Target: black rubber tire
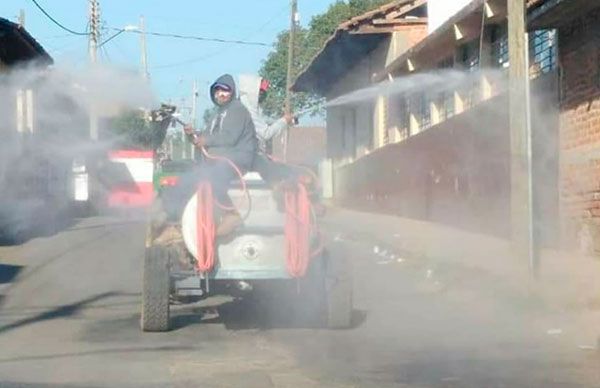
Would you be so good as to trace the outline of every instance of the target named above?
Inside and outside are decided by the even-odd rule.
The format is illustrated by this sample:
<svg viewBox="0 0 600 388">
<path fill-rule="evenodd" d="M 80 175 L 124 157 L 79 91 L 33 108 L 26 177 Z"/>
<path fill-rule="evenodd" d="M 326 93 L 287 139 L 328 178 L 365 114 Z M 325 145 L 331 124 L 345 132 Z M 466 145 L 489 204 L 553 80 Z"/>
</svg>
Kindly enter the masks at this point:
<svg viewBox="0 0 600 388">
<path fill-rule="evenodd" d="M 327 325 L 323 319 L 325 312 L 326 305 L 323 303 L 325 299 L 325 278 L 326 268 L 325 257 L 321 256 L 313 259 L 304 277 L 293 280 L 291 289 L 293 297 L 294 317 L 295 322 L 307 327 L 320 328 Z"/>
<path fill-rule="evenodd" d="M 169 254 L 166 248 L 158 246 L 146 248 L 144 266 L 141 323 L 141 329 L 146 332 L 163 332 L 170 330 L 170 308 L 169 304 L 170 298 Z"/>
<path fill-rule="evenodd" d="M 345 256 L 337 255 L 327 254 L 326 260 L 325 283 L 325 320 L 328 328 L 333 329 L 343 329 L 350 328 L 352 324 L 353 302 L 352 279 L 351 269 Z"/>
</svg>

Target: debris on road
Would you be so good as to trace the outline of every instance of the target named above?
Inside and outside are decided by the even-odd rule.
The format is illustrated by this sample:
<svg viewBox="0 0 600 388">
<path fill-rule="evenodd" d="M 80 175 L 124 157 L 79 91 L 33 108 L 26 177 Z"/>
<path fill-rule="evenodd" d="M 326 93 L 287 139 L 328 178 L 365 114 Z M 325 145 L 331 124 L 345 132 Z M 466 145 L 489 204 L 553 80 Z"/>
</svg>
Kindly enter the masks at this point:
<svg viewBox="0 0 600 388">
<path fill-rule="evenodd" d="M 598 348 L 596 346 L 590 345 L 582 345 L 578 346 L 579 349 L 585 351 L 596 351 Z"/>
<path fill-rule="evenodd" d="M 560 335 L 564 332 L 563 331 L 562 329 L 549 329 L 548 331 L 547 329 L 547 334 L 550 335 Z"/>
</svg>

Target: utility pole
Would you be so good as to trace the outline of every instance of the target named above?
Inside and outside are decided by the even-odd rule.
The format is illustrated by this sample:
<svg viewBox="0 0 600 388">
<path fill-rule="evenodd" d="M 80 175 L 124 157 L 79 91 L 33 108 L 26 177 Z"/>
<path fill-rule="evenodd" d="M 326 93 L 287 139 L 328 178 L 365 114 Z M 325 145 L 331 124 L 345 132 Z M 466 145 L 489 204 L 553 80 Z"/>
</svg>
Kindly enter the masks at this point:
<svg viewBox="0 0 600 388">
<path fill-rule="evenodd" d="M 147 60 L 147 47 L 146 42 L 145 23 L 144 16 L 140 16 L 140 36 L 141 54 L 141 58 L 142 74 L 144 79 L 149 79 L 149 76 Z"/>
<path fill-rule="evenodd" d="M 24 28 L 25 26 L 25 11 L 22 9 L 20 9 L 19 18 L 18 16 L 18 21 L 19 27 Z"/>
<path fill-rule="evenodd" d="M 181 138 L 182 149 L 181 152 L 181 158 L 183 159 L 187 159 L 188 155 L 188 141 L 187 137 L 183 131 L 180 132 Z M 182 97 L 179 105 L 182 112 L 184 108 L 185 106 L 186 108 L 186 102 L 184 97 Z"/>
<path fill-rule="evenodd" d="M 192 90 L 192 96 L 191 119 L 191 124 L 194 129 L 198 128 L 197 127 L 197 99 L 198 95 L 197 82 L 196 80 L 193 81 Z M 197 148 L 192 144 L 192 150 L 191 155 L 192 159 L 195 159 L 196 157 Z"/>
<path fill-rule="evenodd" d="M 521 0 L 507 0 L 508 10 L 509 76 L 509 102 L 511 153 L 511 219 L 513 247 L 519 258 L 528 263 L 530 272 L 536 278 L 539 274 L 539 258 L 534 239 L 533 216 L 532 142 L 529 88 L 529 71 L 528 38 L 526 32 L 526 15 L 525 2 Z"/>
<path fill-rule="evenodd" d="M 89 53 L 90 63 L 94 66 L 97 61 L 97 52 L 99 39 L 100 19 L 100 12 L 98 0 L 90 0 L 89 15 L 90 32 L 89 37 Z M 98 140 L 98 119 L 96 109 L 92 100 L 90 107 L 90 136 L 91 140 Z"/>
<path fill-rule="evenodd" d="M 297 0 L 291 0 L 290 27 L 288 45 L 288 53 L 287 76 L 286 88 L 285 109 L 285 115 L 292 115 L 292 94 L 291 96 L 292 77 L 294 58 L 295 36 L 297 21 Z M 287 158 L 287 153 L 289 134 L 289 129 L 284 132 L 284 144 L 283 157 L 285 161 Z"/>
</svg>

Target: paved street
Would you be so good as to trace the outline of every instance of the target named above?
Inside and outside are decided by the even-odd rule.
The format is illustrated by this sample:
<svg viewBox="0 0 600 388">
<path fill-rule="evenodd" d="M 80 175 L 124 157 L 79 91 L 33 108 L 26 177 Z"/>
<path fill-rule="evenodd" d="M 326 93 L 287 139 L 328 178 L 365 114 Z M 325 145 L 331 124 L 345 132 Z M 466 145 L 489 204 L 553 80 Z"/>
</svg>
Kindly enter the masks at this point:
<svg viewBox="0 0 600 388">
<path fill-rule="evenodd" d="M 317 330 L 285 319 L 285 306 L 269 306 L 270 296 L 260 294 L 240 303 L 227 298 L 214 298 L 192 306 L 176 307 L 173 332 L 147 335 L 138 330 L 144 228 L 141 222 L 111 218 L 92 218 L 74 225 L 55 236 L 35 239 L 21 246 L 0 248 L 0 295 L 0 387 L 318 387 L 600 387 L 599 359 L 592 337 L 577 327 L 576 312 L 546 311 L 533 300 L 515 299 L 494 290 L 492 278 L 452 283 L 412 258 L 385 259 L 375 253 L 371 242 L 326 231 L 349 251 L 355 278 L 354 328 L 340 331 Z M 212 303 L 218 305 L 218 316 L 205 308 Z M 473 291 L 485 287 L 489 281 L 489 292 Z"/>
</svg>

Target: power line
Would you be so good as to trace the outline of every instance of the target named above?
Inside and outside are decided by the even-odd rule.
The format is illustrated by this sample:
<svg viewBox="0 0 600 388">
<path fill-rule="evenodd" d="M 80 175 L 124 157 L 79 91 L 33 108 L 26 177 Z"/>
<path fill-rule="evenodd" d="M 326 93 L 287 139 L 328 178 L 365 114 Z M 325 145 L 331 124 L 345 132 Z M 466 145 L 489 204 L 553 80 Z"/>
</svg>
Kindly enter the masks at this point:
<svg viewBox="0 0 600 388">
<path fill-rule="evenodd" d="M 274 21 L 278 19 L 278 18 L 282 13 L 287 12 L 287 5 L 284 7 L 276 14 L 262 25 L 255 31 L 253 33 L 252 32 L 250 36 L 254 36 L 256 33 L 260 32 L 266 27 Z"/>
<path fill-rule="evenodd" d="M 232 44 L 246 45 L 259 46 L 269 47 L 272 45 L 267 43 L 262 42 L 258 42 L 238 40 L 232 40 L 217 38 L 210 38 L 198 36 L 176 34 L 168 33 L 154 32 L 146 31 L 145 34 L 155 36 L 182 39 L 203 41 L 212 42 Z M 131 30 L 126 32 L 141 34 L 141 31 L 137 30 Z M 118 32 L 121 29 L 115 28 L 110 28 Z"/>
<path fill-rule="evenodd" d="M 47 12 L 46 12 L 44 8 L 42 8 L 36 0 L 31 0 L 34 5 L 49 19 L 55 24 L 62 29 L 72 34 L 76 35 L 85 36 L 89 35 L 89 33 L 84 33 L 75 31 L 68 28 L 63 25 L 55 19 Z"/>
<path fill-rule="evenodd" d="M 202 61 L 203 60 L 211 58 L 221 54 L 224 53 L 226 49 L 224 50 L 220 50 L 209 53 L 200 57 L 193 58 L 188 60 L 185 60 L 180 62 L 168 64 L 163 65 L 153 66 L 153 70 L 165 69 L 170 68 L 177 67 Z"/>
</svg>

